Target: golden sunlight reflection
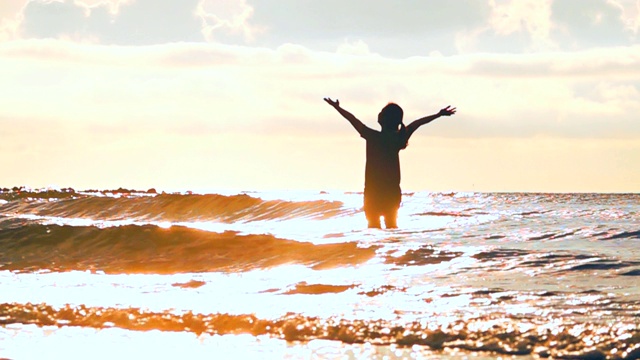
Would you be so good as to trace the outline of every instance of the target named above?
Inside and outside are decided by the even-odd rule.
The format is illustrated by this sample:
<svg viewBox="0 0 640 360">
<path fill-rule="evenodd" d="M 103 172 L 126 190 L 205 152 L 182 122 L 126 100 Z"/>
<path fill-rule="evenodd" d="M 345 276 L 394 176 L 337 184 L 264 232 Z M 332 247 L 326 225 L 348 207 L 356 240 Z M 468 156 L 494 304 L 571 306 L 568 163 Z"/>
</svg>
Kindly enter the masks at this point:
<svg viewBox="0 0 640 360">
<path fill-rule="evenodd" d="M 92 359 L 125 359 L 138 358 L 161 359 L 209 359 L 213 358 L 230 359 L 285 359 L 335 358 L 358 359 L 454 358 L 456 350 L 449 350 L 444 353 L 431 350 L 425 346 L 398 347 L 394 344 L 386 346 L 374 346 L 368 342 L 360 344 L 349 344 L 338 341 L 316 339 L 293 346 L 290 342 L 265 335 L 261 336 L 253 336 L 249 334 L 231 335 L 196 335 L 186 332 L 167 332 L 155 330 L 143 332 L 131 331 L 115 328 L 97 330 L 88 328 L 24 325 L 9 325 L 4 328 L 0 327 L 0 347 L 3 351 L 3 356 L 15 359 L 37 359 L 46 357 L 50 354 L 65 354 L 64 358 L 70 360 L 85 360 L 90 353 Z M 490 359 L 490 357 L 476 356 L 477 359 Z M 38 346 L 33 346 L 35 340 Z"/>
<path fill-rule="evenodd" d="M 585 212 L 561 195 L 480 194 L 476 193 L 406 193 L 399 216 L 400 230 L 366 229 L 361 193 L 309 193 L 285 192 L 220 195 L 177 194 L 113 197 L 80 197 L 71 201 L 40 201 L 43 196 L 1 205 L 7 211 L 0 221 L 5 250 L 20 245 L 20 252 L 6 252 L 0 263 L 0 320 L 0 355 L 12 358 L 37 358 L 35 351 L 47 349 L 57 354 L 86 345 L 106 358 L 135 356 L 201 358 L 215 356 L 266 358 L 421 358 L 521 356 L 578 358 L 591 350 L 612 358 L 636 354 L 638 299 L 636 251 L 627 244 L 635 239 L 635 231 L 604 230 L 590 225 L 593 218 L 558 230 L 556 214 L 566 221 Z M 622 222 L 635 219 L 633 211 L 613 211 L 599 198 L 603 218 Z M 603 240 L 575 242 L 581 236 L 606 236 L 610 248 L 602 248 Z M 38 347 L 24 345 L 37 338 Z M 627 249 L 616 258 L 614 249 Z M 526 201 L 530 209 L 514 204 Z M 13 200 L 13 192 L 2 195 Z"/>
</svg>

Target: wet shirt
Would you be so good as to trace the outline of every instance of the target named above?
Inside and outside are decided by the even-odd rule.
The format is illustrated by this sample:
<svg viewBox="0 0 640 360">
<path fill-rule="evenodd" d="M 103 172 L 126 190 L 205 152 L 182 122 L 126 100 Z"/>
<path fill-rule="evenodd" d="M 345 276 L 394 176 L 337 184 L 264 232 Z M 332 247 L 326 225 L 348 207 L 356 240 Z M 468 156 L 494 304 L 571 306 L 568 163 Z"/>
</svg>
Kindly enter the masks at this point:
<svg viewBox="0 0 640 360">
<path fill-rule="evenodd" d="M 368 128 L 360 134 L 366 141 L 366 157 L 365 180 L 365 193 L 377 193 L 400 192 L 400 184 L 401 176 L 400 171 L 399 152 L 404 144 L 404 139 L 396 132 L 381 132 Z"/>
</svg>

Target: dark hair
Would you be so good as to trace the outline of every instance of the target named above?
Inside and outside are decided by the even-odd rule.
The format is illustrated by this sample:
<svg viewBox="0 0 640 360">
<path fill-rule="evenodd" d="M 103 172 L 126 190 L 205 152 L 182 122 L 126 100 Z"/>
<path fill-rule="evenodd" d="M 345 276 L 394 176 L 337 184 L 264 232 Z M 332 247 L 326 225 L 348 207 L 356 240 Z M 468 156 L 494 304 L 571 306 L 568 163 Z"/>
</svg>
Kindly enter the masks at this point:
<svg viewBox="0 0 640 360">
<path fill-rule="evenodd" d="M 403 112 L 402 108 L 398 105 L 394 103 L 388 103 L 381 111 L 381 125 L 385 128 L 390 128 L 396 130 L 404 143 L 401 144 L 400 148 L 402 149 L 406 148 L 408 144 L 408 140 L 406 136 L 407 131 L 405 126 L 402 121 L 403 116 Z"/>
</svg>

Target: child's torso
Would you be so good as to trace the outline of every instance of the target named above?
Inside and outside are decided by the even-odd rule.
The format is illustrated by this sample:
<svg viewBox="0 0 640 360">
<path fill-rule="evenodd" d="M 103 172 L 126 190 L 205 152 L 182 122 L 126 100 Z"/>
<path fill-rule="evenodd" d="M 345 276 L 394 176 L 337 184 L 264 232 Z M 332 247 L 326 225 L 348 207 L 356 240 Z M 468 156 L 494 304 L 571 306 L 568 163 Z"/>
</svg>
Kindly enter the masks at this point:
<svg viewBox="0 0 640 360">
<path fill-rule="evenodd" d="M 401 177 L 400 173 L 399 152 L 403 146 L 401 138 L 398 133 L 375 132 L 366 138 L 366 158 L 365 181 L 365 188 L 370 191 L 389 191 L 396 188 L 399 189 Z"/>
</svg>

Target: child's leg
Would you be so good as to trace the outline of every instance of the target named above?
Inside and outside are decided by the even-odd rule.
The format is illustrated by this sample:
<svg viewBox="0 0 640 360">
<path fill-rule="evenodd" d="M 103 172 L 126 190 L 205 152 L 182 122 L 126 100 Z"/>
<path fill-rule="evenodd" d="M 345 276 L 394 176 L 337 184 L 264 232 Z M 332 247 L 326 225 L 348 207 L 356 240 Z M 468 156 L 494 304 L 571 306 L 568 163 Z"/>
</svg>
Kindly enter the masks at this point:
<svg viewBox="0 0 640 360">
<path fill-rule="evenodd" d="M 393 228 L 397 228 L 397 209 L 393 209 L 393 210 L 387 212 L 382 216 L 384 216 L 385 228 L 389 229 Z"/>
<path fill-rule="evenodd" d="M 366 212 L 365 213 L 368 223 L 368 227 L 371 228 L 381 228 L 380 215 Z"/>
</svg>

